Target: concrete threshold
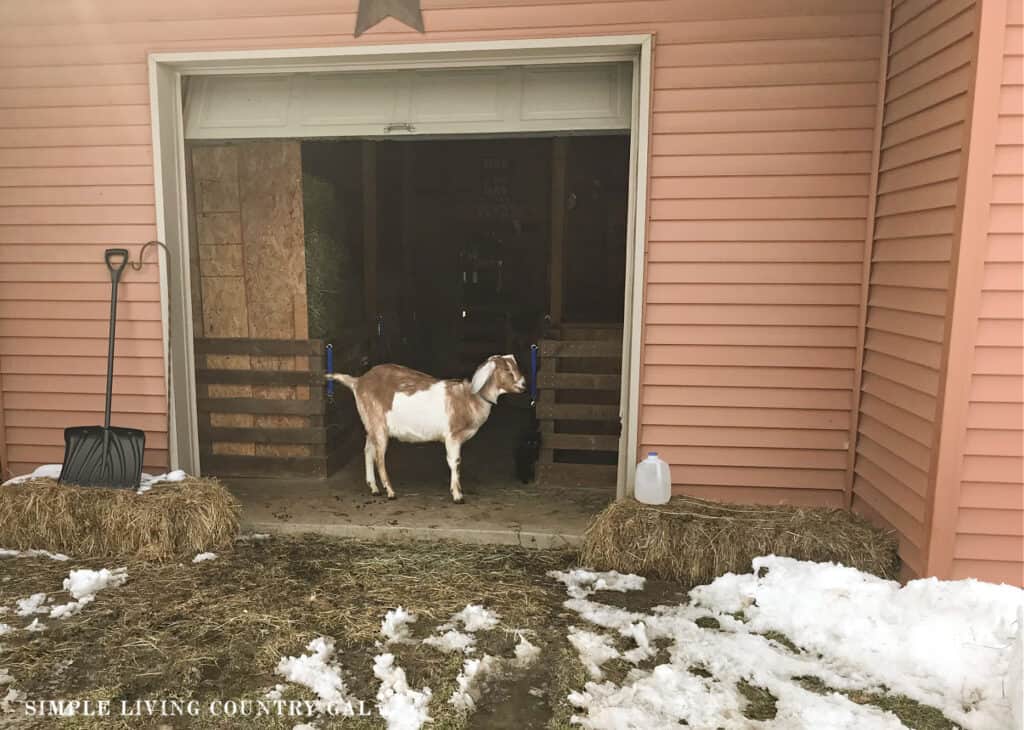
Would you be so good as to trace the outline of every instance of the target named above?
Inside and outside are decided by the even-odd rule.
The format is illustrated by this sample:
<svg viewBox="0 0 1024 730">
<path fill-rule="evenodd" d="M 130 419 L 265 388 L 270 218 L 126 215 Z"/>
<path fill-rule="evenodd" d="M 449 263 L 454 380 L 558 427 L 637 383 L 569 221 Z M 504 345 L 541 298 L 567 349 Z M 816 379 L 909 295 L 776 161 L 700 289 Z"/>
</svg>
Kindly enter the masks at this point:
<svg viewBox="0 0 1024 730">
<path fill-rule="evenodd" d="M 428 541 L 448 540 L 472 544 L 490 544 L 511 545 L 539 549 L 577 549 L 582 545 L 583 533 L 563 533 L 510 529 L 480 529 L 449 527 L 427 527 L 330 523 L 311 523 L 250 521 L 243 518 L 242 531 L 283 535 L 318 534 L 334 537 L 370 540 L 385 542 L 396 542 L 413 540 Z"/>
</svg>

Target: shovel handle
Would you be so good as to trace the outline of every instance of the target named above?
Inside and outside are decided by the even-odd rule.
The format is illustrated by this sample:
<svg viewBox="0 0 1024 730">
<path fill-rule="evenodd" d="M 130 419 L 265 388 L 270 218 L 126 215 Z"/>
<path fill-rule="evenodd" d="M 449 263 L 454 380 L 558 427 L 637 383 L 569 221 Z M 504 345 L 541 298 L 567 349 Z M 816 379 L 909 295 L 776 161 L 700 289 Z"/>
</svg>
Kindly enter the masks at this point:
<svg viewBox="0 0 1024 730">
<path fill-rule="evenodd" d="M 107 372 L 105 398 L 104 421 L 105 428 L 110 428 L 112 396 L 116 318 L 118 284 L 122 273 L 129 260 L 129 252 L 122 248 L 105 249 L 104 257 L 106 265 L 111 275 L 112 285 L 109 328 Z"/>
<path fill-rule="evenodd" d="M 113 248 L 111 249 L 106 249 L 104 255 L 105 260 L 108 270 L 113 274 L 119 275 L 123 271 L 127 264 L 129 259 L 129 254 L 128 250 L 121 248 Z"/>
</svg>

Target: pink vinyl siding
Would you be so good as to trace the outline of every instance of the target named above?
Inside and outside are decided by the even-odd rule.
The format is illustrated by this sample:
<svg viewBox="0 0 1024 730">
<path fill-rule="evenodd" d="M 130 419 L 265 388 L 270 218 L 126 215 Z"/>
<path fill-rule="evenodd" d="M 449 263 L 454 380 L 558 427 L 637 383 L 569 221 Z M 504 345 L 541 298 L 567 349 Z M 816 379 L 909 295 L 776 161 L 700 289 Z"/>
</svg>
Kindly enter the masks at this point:
<svg viewBox="0 0 1024 730">
<path fill-rule="evenodd" d="M 1024 41 L 1024 22 L 1020 3 L 1009 2 L 1003 42 L 1003 60 L 988 231 L 968 405 L 952 571 L 954 577 L 972 577 L 1024 585 L 1024 203 Z"/>
<path fill-rule="evenodd" d="M 773 0 L 761 3 L 690 0 L 613 0 L 576 2 L 524 0 L 423 0 L 426 37 L 388 19 L 358 40 L 353 39 L 356 0 L 99 1 L 30 3 L 1 0 L 0 10 L 0 347 L 10 468 L 17 472 L 61 457 L 60 428 L 97 419 L 101 404 L 107 286 L 98 255 L 106 245 L 142 243 L 155 234 L 146 57 L 151 51 L 301 47 L 362 43 L 440 41 L 654 32 L 656 36 L 651 153 L 651 197 L 641 402 L 641 443 L 666 455 L 679 486 L 695 494 L 731 499 L 840 505 L 849 425 L 882 19 L 880 0 Z M 130 275 L 123 294 L 115 407 L 118 423 L 146 428 L 152 448 L 146 463 L 156 469 L 167 462 L 167 434 L 156 271 Z"/>
<path fill-rule="evenodd" d="M 909 1 L 893 4 L 864 348 L 863 370 L 853 484 L 853 508 L 899 531 L 901 556 L 912 574 L 925 572 L 929 518 L 929 486 L 937 432 L 939 395 L 961 165 L 968 106 L 968 90 L 974 46 L 972 38 L 977 19 L 972 0 L 945 0 L 925 6 Z"/>
</svg>

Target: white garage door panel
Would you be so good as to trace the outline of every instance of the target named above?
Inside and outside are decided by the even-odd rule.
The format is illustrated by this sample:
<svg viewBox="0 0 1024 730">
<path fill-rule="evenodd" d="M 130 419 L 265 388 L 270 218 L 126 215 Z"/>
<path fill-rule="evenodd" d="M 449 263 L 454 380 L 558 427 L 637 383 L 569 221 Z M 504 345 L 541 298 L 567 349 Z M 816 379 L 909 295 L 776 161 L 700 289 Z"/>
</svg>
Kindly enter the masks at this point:
<svg viewBox="0 0 1024 730">
<path fill-rule="evenodd" d="M 388 124 L 398 111 L 399 93 L 395 86 L 381 86 L 373 74 L 334 74 L 330 75 L 301 75 L 291 80 L 294 91 L 290 112 L 295 123 L 306 126 L 370 124 Z"/>
<path fill-rule="evenodd" d="M 436 71 L 414 72 L 409 119 L 414 125 L 433 122 L 465 122 L 498 121 L 503 117 L 501 102 L 503 82 L 509 73 L 500 69 L 464 72 Z"/>
<path fill-rule="evenodd" d="M 611 65 L 558 68 L 525 69 L 523 73 L 522 114 L 523 119 L 599 119 L 614 118 L 622 114 L 628 106 L 622 102 L 629 96 L 621 93 L 617 68 Z"/>
<path fill-rule="evenodd" d="M 287 123 L 290 104 L 290 88 L 287 78 L 271 77 L 249 79 L 246 84 L 236 84 L 228 77 L 212 77 L 207 79 L 203 94 L 196 97 L 196 116 L 205 120 L 205 124 L 214 129 L 219 128 L 227 130 L 238 127 L 266 128 L 280 126 Z"/>
<path fill-rule="evenodd" d="M 230 139 L 329 136 L 391 136 L 591 130 L 628 130 L 632 71 L 629 63 L 597 64 L 451 70 L 434 70 L 256 76 L 196 77 L 190 80 L 185 107 L 185 136 L 189 139 Z"/>
</svg>

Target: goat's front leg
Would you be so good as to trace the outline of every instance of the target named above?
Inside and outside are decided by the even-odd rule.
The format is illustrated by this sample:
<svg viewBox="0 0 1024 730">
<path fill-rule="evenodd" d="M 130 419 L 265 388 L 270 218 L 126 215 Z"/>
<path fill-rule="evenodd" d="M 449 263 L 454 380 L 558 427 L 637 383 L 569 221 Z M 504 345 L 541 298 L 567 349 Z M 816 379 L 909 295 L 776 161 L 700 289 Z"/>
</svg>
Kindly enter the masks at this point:
<svg viewBox="0 0 1024 730">
<path fill-rule="evenodd" d="M 461 442 L 454 439 L 448 439 L 445 443 L 447 455 L 447 461 L 451 474 L 450 489 L 453 501 L 459 505 L 464 501 L 461 489 L 460 480 L 459 469 L 461 461 Z"/>
</svg>

